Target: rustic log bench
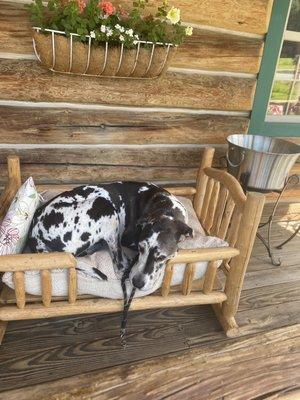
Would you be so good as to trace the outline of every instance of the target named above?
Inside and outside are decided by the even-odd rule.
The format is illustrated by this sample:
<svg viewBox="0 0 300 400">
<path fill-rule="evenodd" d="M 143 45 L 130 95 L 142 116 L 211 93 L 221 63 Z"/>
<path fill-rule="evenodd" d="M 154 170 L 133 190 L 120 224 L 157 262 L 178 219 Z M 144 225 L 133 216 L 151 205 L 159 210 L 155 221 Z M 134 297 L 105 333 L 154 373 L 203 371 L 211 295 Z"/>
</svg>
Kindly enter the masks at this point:
<svg viewBox="0 0 300 400">
<path fill-rule="evenodd" d="M 219 237 L 229 242 L 229 247 L 186 250 L 180 250 L 175 257 L 167 263 L 163 282 L 160 292 L 133 300 L 131 310 L 136 310 L 206 304 L 211 304 L 218 320 L 229 337 L 238 335 L 238 326 L 235 320 L 244 278 L 254 242 L 264 203 L 264 195 L 257 193 L 249 193 L 245 195 L 238 181 L 225 171 L 211 168 L 214 148 L 206 148 L 200 166 L 195 187 L 187 187 L 167 188 L 172 194 L 191 197 L 197 215 L 207 234 Z M 12 271 L 15 290 L 3 286 L 0 295 L 0 344 L 4 334 L 8 321 L 42 318 L 90 313 L 103 313 L 120 312 L 123 308 L 123 301 L 86 296 L 77 296 L 76 258 L 70 253 L 45 253 L 43 254 L 21 254 L 0 256 L 0 272 Z M 19 158 L 11 155 L 8 159 L 8 183 L 0 198 L 0 217 L 4 216 L 21 183 L 21 175 Z M 51 296 L 51 269 L 65 268 L 69 270 L 68 298 Z M 41 276 L 42 296 L 32 296 L 25 293 L 24 272 L 28 270 L 39 270 Z M 179 263 L 185 263 L 184 277 L 181 286 L 171 287 L 173 266 Z M 196 262 L 209 261 L 208 267 L 202 280 L 194 280 Z M 218 260 L 223 260 L 219 269 L 222 276 L 221 280 L 217 279 Z M 59 189 L 57 185 L 51 188 Z"/>
</svg>

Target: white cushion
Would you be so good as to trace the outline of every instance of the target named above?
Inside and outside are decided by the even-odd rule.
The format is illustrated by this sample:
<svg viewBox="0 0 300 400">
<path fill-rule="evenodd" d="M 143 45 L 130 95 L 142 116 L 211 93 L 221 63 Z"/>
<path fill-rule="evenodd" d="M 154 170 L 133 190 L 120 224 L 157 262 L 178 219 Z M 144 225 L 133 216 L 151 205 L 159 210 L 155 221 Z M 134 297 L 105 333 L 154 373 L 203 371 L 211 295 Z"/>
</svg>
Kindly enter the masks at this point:
<svg viewBox="0 0 300 400">
<path fill-rule="evenodd" d="M 39 203 L 39 196 L 37 192 L 32 178 L 30 177 L 19 189 L 14 198 L 0 226 L 0 255 L 21 253 L 24 247 L 27 237 L 29 228 L 33 217 Z"/>
<path fill-rule="evenodd" d="M 77 258 L 79 271 L 77 272 L 78 282 L 77 286 L 78 294 L 88 294 L 106 298 L 117 299 L 123 298 L 123 295 L 119 279 L 115 276 L 112 260 L 108 251 L 102 250 L 90 256 L 81 257 Z M 219 247 L 228 246 L 227 242 L 215 237 L 206 236 L 193 208 L 191 201 L 180 196 L 179 199 L 184 205 L 188 212 L 189 225 L 194 229 L 194 237 L 187 239 L 179 244 L 179 248 L 184 249 Z M 68 293 L 68 272 L 64 269 L 57 269 L 52 271 L 51 275 L 52 279 L 52 296 L 66 296 Z M 41 280 L 39 271 L 27 271 L 25 274 L 25 292 L 35 295 L 41 295 Z M 165 269 L 163 267 L 154 281 L 153 287 L 149 291 L 136 290 L 136 297 L 145 296 L 155 291 L 161 286 Z M 173 277 L 170 285 L 179 285 L 183 280 L 185 264 L 178 264 L 173 267 Z M 195 279 L 201 278 L 205 273 L 208 263 L 204 261 L 196 264 Z M 3 277 L 3 282 L 14 289 L 12 273 L 6 272 Z M 101 280 L 98 275 L 92 269 L 96 268 L 107 276 L 108 280 Z M 126 290 L 130 293 L 131 288 L 129 282 Z"/>
</svg>

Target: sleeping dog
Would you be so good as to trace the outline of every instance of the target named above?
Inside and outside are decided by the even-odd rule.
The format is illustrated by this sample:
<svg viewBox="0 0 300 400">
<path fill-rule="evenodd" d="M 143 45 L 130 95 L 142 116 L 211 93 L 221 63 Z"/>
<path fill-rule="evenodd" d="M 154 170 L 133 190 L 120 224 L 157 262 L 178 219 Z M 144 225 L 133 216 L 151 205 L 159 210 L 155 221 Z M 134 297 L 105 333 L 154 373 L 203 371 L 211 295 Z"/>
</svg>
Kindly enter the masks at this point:
<svg viewBox="0 0 300 400">
<path fill-rule="evenodd" d="M 192 236 L 192 230 L 187 224 L 187 213 L 183 205 L 170 193 L 154 184 L 141 182 L 117 182 L 93 186 L 82 186 L 63 193 L 54 198 L 37 210 L 33 219 L 29 234 L 28 246 L 32 252 L 72 252 L 76 257 L 94 253 L 105 245 L 109 248 L 116 271 L 116 275 L 121 278 L 129 269 L 129 279 L 133 287 L 143 290 L 151 288 L 154 276 L 165 263 L 169 259 L 176 253 L 179 241 L 184 237 Z M 127 247 L 135 251 L 137 255 L 132 262 L 122 250 L 122 246 Z"/>
</svg>

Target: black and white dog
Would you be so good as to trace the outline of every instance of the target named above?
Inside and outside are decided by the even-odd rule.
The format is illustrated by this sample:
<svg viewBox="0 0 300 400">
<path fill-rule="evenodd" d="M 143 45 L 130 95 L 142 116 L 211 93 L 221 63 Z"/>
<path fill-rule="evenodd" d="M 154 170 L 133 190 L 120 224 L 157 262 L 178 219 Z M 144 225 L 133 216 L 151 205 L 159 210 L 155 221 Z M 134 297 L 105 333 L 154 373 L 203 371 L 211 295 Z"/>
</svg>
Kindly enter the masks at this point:
<svg viewBox="0 0 300 400">
<path fill-rule="evenodd" d="M 154 184 L 142 182 L 116 182 L 95 186 L 82 186 L 63 193 L 59 195 L 37 210 L 33 219 L 29 234 L 28 246 L 32 252 L 70 252 L 77 256 L 81 256 L 93 253 L 105 245 L 109 248 L 116 271 L 117 276 L 122 277 L 125 271 L 130 267 L 129 279 L 133 287 L 143 290 L 151 288 L 154 274 L 177 252 L 178 244 L 182 237 L 192 236 L 192 230 L 187 224 L 187 213 L 183 205 L 170 193 Z M 136 251 L 137 255 L 132 263 L 122 250 L 122 246 Z"/>
</svg>

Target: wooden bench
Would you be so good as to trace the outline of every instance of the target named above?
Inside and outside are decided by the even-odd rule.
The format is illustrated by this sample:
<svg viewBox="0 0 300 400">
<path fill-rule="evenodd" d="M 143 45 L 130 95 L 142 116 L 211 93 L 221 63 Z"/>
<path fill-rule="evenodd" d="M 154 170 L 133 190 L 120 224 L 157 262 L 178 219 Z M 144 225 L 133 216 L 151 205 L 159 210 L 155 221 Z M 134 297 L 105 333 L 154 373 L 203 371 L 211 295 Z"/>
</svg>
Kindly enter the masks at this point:
<svg viewBox="0 0 300 400">
<path fill-rule="evenodd" d="M 211 304 L 220 323 L 228 336 L 238 335 L 238 327 L 235 320 L 235 315 L 237 311 L 245 273 L 248 264 L 265 200 L 263 195 L 258 193 L 249 193 L 245 195 L 238 181 L 228 173 L 211 167 L 214 153 L 214 148 L 206 148 L 199 170 L 195 187 L 184 187 L 167 189 L 174 194 L 192 197 L 195 211 L 207 234 L 220 237 L 229 243 L 229 247 L 203 249 L 181 250 L 166 265 L 164 279 L 160 291 L 148 296 L 134 299 L 130 310 L 136 310 L 206 304 Z M 91 296 L 77 296 L 76 258 L 70 253 L 45 253 L 43 254 L 23 254 L 0 256 L 0 272 L 12 271 L 15 290 L 3 288 L 0 297 L 0 343 L 8 321 L 41 318 L 89 313 L 108 313 L 122 311 L 124 301 L 98 298 Z M 8 183 L 0 199 L 0 217 L 4 215 L 21 183 L 21 171 L 18 157 L 10 156 L 8 160 Z M 59 267 L 68 269 L 69 274 L 68 298 L 53 298 L 51 291 L 51 270 Z M 28 270 L 40 270 L 43 296 L 26 296 L 24 274 Z M 184 277 L 181 285 L 173 288 L 171 285 L 173 266 L 179 263 L 185 263 Z M 195 266 L 198 261 L 209 261 L 208 267 L 202 280 L 194 281 Z M 220 269 L 223 276 L 224 285 L 217 285 L 218 260 L 223 260 Z M 48 188 L 63 189 L 66 187 L 48 186 Z"/>
</svg>

